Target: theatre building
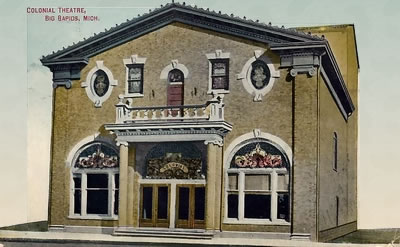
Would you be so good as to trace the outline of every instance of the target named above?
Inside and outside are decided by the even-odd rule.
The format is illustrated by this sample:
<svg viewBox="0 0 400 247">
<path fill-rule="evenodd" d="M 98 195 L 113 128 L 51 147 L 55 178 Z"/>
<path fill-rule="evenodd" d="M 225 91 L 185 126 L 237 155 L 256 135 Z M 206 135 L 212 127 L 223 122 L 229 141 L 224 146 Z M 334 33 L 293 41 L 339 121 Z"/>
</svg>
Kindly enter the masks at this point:
<svg viewBox="0 0 400 247">
<path fill-rule="evenodd" d="M 289 29 L 177 3 L 170 3 L 42 58 L 41 62 L 53 72 L 53 106 L 49 214 L 49 228 L 55 231 L 101 232 L 117 235 L 208 239 L 222 237 L 300 239 L 326 241 L 357 229 L 357 192 L 358 61 L 353 25 L 346 25 Z"/>
</svg>

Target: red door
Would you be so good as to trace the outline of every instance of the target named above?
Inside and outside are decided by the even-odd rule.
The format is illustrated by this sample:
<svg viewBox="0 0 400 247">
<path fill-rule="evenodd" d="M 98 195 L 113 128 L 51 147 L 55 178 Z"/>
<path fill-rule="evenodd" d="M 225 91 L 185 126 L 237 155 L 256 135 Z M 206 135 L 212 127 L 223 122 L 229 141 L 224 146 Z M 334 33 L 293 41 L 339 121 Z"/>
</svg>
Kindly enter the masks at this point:
<svg viewBox="0 0 400 247">
<path fill-rule="evenodd" d="M 183 84 L 169 84 L 168 87 L 167 94 L 168 92 L 167 99 L 167 105 L 170 106 L 178 106 L 183 105 Z"/>
<path fill-rule="evenodd" d="M 175 70 L 170 71 L 168 77 L 167 99 L 167 105 L 170 106 L 180 106 L 184 104 L 183 100 L 184 94 L 184 77 L 183 73 L 179 70 L 177 69 L 173 69 Z M 177 109 L 172 111 L 172 116 L 176 116 L 179 112 L 183 113 Z"/>
</svg>

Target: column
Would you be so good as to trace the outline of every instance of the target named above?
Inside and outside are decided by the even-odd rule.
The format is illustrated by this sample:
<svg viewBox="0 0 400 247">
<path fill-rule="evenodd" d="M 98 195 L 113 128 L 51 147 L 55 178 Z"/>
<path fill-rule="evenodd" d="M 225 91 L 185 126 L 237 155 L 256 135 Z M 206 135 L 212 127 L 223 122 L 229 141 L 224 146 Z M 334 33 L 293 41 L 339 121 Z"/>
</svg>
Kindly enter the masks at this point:
<svg viewBox="0 0 400 247">
<path fill-rule="evenodd" d="M 127 226 L 132 226 L 130 227 L 138 226 L 137 214 L 138 208 L 134 205 L 138 205 L 137 201 L 137 197 L 138 193 L 135 189 L 135 183 L 139 180 L 135 179 L 136 167 L 136 148 L 132 143 L 129 147 L 128 154 L 129 159 L 127 171 L 128 176 L 127 191 Z"/>
<path fill-rule="evenodd" d="M 119 218 L 118 223 L 119 227 L 126 227 L 127 225 L 127 209 L 128 187 L 128 144 L 129 143 L 125 142 L 123 143 L 119 143 L 120 149 L 120 160 L 119 164 L 120 168 L 120 176 L 119 201 Z"/>
<path fill-rule="evenodd" d="M 222 148 L 215 144 L 211 143 L 207 143 L 207 172 L 206 195 L 206 199 L 205 226 L 206 230 L 220 230 L 221 204 L 221 197 L 222 175 L 222 156 Z"/>
</svg>

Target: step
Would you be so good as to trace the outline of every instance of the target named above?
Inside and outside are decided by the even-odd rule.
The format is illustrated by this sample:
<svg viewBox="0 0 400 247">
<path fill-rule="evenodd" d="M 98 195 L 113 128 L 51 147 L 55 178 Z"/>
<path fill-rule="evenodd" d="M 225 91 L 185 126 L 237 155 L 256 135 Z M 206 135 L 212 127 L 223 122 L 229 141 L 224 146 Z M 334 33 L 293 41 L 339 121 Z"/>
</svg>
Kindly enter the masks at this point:
<svg viewBox="0 0 400 247">
<path fill-rule="evenodd" d="M 190 229 L 191 230 L 185 229 L 147 229 L 139 228 L 141 229 L 127 228 L 118 228 L 114 231 L 113 235 L 118 236 L 127 236 L 144 237 L 167 238 L 173 238 L 196 239 L 212 239 L 214 236 L 214 234 L 204 230 Z"/>
</svg>

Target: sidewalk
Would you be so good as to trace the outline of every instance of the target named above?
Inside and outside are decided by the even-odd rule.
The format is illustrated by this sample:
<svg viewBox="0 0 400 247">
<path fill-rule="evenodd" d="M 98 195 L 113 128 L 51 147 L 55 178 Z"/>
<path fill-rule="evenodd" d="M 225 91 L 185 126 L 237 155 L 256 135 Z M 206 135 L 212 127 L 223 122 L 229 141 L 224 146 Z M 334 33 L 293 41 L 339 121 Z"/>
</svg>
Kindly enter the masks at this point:
<svg viewBox="0 0 400 247">
<path fill-rule="evenodd" d="M 179 245 L 190 246 L 289 246 L 309 247 L 330 246 L 335 246 L 339 247 L 344 246 L 356 247 L 358 246 L 391 247 L 393 246 L 400 247 L 399 243 L 395 245 L 385 244 L 351 244 L 317 243 L 305 241 L 285 240 L 261 239 L 224 238 L 214 238 L 210 240 L 187 239 L 165 238 L 134 237 L 114 236 L 106 234 L 80 233 L 56 232 L 28 232 L 0 230 L 0 242 L 7 247 L 7 243 L 30 243 L 65 244 L 69 243 L 75 246 L 89 244 L 96 244 L 96 246 L 106 245 L 109 246 L 131 245 L 146 246 L 175 246 Z"/>
</svg>

